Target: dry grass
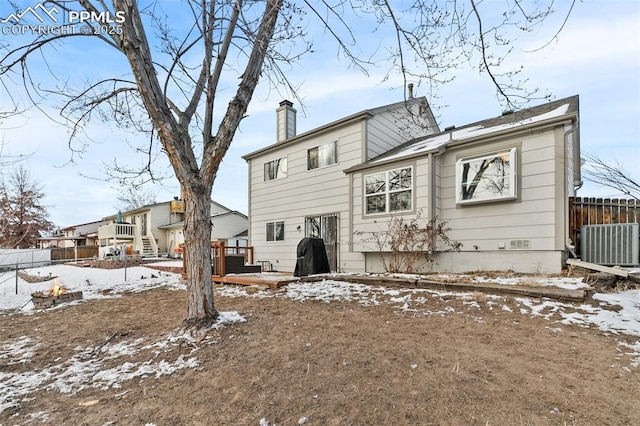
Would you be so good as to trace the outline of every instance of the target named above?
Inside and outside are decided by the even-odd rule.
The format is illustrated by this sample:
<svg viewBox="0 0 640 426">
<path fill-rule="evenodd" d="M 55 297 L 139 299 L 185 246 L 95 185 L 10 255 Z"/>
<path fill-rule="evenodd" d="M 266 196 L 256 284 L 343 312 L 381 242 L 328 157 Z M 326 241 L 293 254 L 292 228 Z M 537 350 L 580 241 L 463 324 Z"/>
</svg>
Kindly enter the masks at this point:
<svg viewBox="0 0 640 426">
<path fill-rule="evenodd" d="M 121 425 L 152 423 L 158 425 L 257 425 L 263 417 L 273 425 L 296 425 L 304 417 L 309 425 L 488 425 L 526 424 L 535 425 L 611 425 L 640 424 L 640 374 L 637 368 L 629 368 L 629 360 L 619 350 L 616 341 L 596 330 L 552 323 L 543 319 L 520 314 L 517 299 L 505 298 L 499 302 L 510 309 L 501 309 L 483 293 L 474 293 L 475 307 L 458 298 L 430 297 L 422 314 L 398 310 L 388 305 L 364 306 L 351 302 L 298 302 L 286 299 L 216 298 L 219 311 L 239 311 L 248 321 L 211 333 L 210 345 L 198 345 L 199 368 L 156 379 L 151 377 L 124 382 L 121 388 L 85 390 L 73 395 L 44 390 L 29 395 L 19 406 L 0 413 L 0 424 L 28 424 L 31 413 L 48 412 L 46 424 Z M 180 291 L 152 290 L 115 299 L 98 300 L 31 315 L 0 316 L 0 326 L 5 342 L 27 335 L 40 344 L 30 362 L 0 366 L 0 374 L 43 369 L 55 359 L 66 360 L 81 347 L 98 347 L 111 338 L 113 343 L 143 339 L 154 341 L 181 326 L 186 296 Z M 192 348 L 180 347 L 165 355 L 174 359 Z M 136 354 L 130 361 L 143 361 L 148 354 Z"/>
</svg>

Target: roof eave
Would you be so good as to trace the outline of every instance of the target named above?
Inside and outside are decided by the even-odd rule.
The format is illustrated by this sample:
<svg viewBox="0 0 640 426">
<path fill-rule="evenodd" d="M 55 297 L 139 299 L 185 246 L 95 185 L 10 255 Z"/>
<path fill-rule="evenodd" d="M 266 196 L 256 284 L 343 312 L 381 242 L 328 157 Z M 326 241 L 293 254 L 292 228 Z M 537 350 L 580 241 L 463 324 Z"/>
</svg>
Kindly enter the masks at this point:
<svg viewBox="0 0 640 426">
<path fill-rule="evenodd" d="M 577 121 L 577 113 L 572 112 L 559 116 L 536 122 L 523 124 L 513 128 L 501 130 L 491 133 L 460 140 L 453 139 L 451 142 L 446 144 L 447 149 L 448 148 L 456 147 L 461 145 L 475 143 L 479 141 L 484 141 L 488 139 L 500 138 L 501 137 L 512 134 L 516 135 L 519 133 L 530 132 L 534 130 L 542 130 L 550 127 L 554 127 L 564 122 L 570 122 Z"/>
<path fill-rule="evenodd" d="M 345 125 L 355 121 L 371 118 L 374 114 L 367 110 L 366 110 L 327 124 L 295 136 L 284 141 L 278 142 L 261 149 L 242 156 L 245 161 L 248 161 L 255 157 L 283 147 L 291 145 L 305 139 L 327 131 L 337 127 Z"/>
<path fill-rule="evenodd" d="M 449 148 L 454 148 L 462 145 L 471 144 L 496 138 L 502 137 L 506 135 L 515 134 L 537 130 L 555 126 L 563 122 L 577 122 L 578 118 L 577 112 L 571 112 L 558 117 L 549 118 L 549 119 L 537 122 L 524 124 L 515 128 L 501 130 L 491 133 L 468 138 L 460 140 L 453 139 L 435 148 L 404 156 L 388 159 L 373 163 L 368 162 L 357 165 L 345 170 L 344 173 L 348 174 L 364 170 L 396 163 L 402 161 L 407 161 L 426 156 L 430 154 L 436 154 L 444 152 Z"/>
</svg>

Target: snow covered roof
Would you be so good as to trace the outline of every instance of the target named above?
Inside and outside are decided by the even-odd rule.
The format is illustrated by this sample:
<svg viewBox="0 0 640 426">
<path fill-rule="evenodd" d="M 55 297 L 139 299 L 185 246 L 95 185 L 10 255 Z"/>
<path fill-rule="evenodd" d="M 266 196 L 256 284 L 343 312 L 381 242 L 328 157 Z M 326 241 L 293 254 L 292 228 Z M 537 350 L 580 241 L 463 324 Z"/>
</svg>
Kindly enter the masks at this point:
<svg viewBox="0 0 640 426">
<path fill-rule="evenodd" d="M 570 97 L 527 109 L 503 114 L 503 115 L 443 131 L 443 132 L 436 134 L 414 139 L 403 144 L 362 164 L 347 170 L 349 172 L 411 156 L 422 155 L 437 151 L 450 145 L 468 142 L 483 137 L 499 134 L 506 131 L 516 131 L 531 126 L 539 125 L 567 117 L 578 116 L 578 95 Z"/>
</svg>

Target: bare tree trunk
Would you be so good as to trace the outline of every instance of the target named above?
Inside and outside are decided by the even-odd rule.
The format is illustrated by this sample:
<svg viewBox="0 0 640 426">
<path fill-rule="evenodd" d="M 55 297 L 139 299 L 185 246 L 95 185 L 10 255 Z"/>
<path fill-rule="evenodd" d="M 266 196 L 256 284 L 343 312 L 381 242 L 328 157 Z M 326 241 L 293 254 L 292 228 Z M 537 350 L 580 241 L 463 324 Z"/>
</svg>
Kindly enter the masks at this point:
<svg viewBox="0 0 640 426">
<path fill-rule="evenodd" d="M 146 154 L 151 158 L 156 138 L 160 141 L 185 195 L 185 228 L 188 307 L 186 322 L 197 326 L 214 321 L 218 314 L 214 307 L 211 272 L 210 221 L 211 190 L 221 162 L 226 154 L 263 73 L 278 87 L 285 87 L 295 95 L 296 89 L 285 73 L 289 63 L 312 50 L 311 35 L 307 38 L 305 16 L 316 18 L 338 44 L 339 56 L 344 55 L 353 66 L 364 71 L 380 59 L 391 64 L 386 76 L 396 68 L 404 77 L 435 84 L 447 81 L 442 72 L 456 68 L 460 60 L 471 59 L 474 52 L 482 53 L 482 66 L 510 105 L 511 101 L 493 73 L 505 57 L 499 52 L 490 56 L 488 38 L 497 36 L 508 48 L 511 41 L 502 37 L 500 29 L 515 26 L 528 31 L 541 24 L 552 11 L 551 4 L 532 8 L 527 14 L 521 0 L 506 1 L 504 20 L 486 31 L 482 29 L 481 9 L 471 0 L 471 9 L 479 30 L 479 38 L 469 33 L 471 15 L 465 2 L 454 2 L 451 23 L 441 17 L 437 0 L 415 2 L 396 15 L 395 1 L 365 2 L 367 11 L 376 13 L 379 29 L 389 23 L 396 34 L 396 42 L 376 50 L 393 52 L 389 58 L 361 53 L 350 22 L 341 14 L 351 7 L 359 11 L 359 6 L 346 2 L 302 2 L 298 5 L 283 0 L 249 1 L 188 0 L 193 21 L 181 23 L 176 36 L 165 20 L 172 20 L 157 8 L 139 7 L 140 0 L 46 0 L 67 11 L 66 3 L 76 3 L 79 9 L 98 15 L 117 15 L 116 23 L 103 25 L 114 32 L 91 35 L 127 56 L 132 75 L 123 77 L 89 78 L 81 90 L 71 90 L 73 78 L 55 78 L 49 88 L 34 79 L 27 59 L 40 56 L 51 46 L 77 36 L 85 38 L 87 33 L 40 34 L 23 45 L 0 42 L 0 76 L 21 75 L 29 100 L 43 100 L 52 94 L 60 95 L 64 101 L 60 114 L 72 127 L 69 143 L 77 138 L 92 117 L 111 117 L 120 129 L 148 131 L 147 116 L 154 129 Z M 223 116 L 214 118 L 214 104 L 221 90 L 219 82 L 228 82 L 226 70 L 239 80 L 238 87 Z M 235 61 L 226 61 L 229 54 L 247 59 L 245 68 Z M 0 111 L 0 119 L 20 112 L 14 104 L 13 110 Z M 419 66 L 414 69 L 404 57 L 410 51 Z M 157 37 L 148 40 L 147 29 L 151 30 Z M 0 165 L 7 164 L 0 148 Z M 0 213 L 0 229 L 6 225 Z M 173 93 L 178 97 L 175 102 L 169 98 Z M 452 45 L 460 47 L 461 51 L 451 50 Z M 150 159 L 144 169 L 150 171 Z M 515 88 L 507 83 L 505 89 Z M 423 23 L 416 27 L 416 19 Z M 403 23 L 402 16 L 410 18 Z"/>
<path fill-rule="evenodd" d="M 211 189 L 199 184 L 195 184 L 188 187 L 183 186 L 185 207 L 185 218 L 184 232 L 186 256 L 192 261 L 186 262 L 187 286 L 187 314 L 186 321 L 187 325 L 204 326 L 217 319 L 218 313 L 214 307 L 211 254 L 211 217 L 210 212 L 211 206 L 210 199 Z"/>
</svg>

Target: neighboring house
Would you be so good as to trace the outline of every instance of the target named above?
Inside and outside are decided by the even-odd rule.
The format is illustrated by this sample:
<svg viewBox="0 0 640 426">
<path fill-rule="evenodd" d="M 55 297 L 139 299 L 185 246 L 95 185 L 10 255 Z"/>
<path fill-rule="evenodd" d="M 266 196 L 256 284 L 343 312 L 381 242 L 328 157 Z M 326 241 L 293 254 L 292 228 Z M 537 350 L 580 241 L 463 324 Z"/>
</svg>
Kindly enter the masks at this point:
<svg viewBox="0 0 640 426">
<path fill-rule="evenodd" d="M 115 214 L 104 219 L 108 222 L 105 226 L 101 226 L 98 231 L 99 237 L 101 256 L 123 247 L 132 254 L 137 253 L 148 256 L 168 255 L 175 256 L 180 254 L 179 246 L 184 242 L 183 230 L 184 224 L 184 206 L 182 201 L 177 198 L 171 201 L 148 205 L 132 210 Z M 212 240 L 234 240 L 235 236 L 248 229 L 248 221 L 247 217 L 220 204 L 212 201 L 211 206 Z"/>
<path fill-rule="evenodd" d="M 248 242 L 246 234 L 248 229 L 248 217 L 240 212 L 228 210 L 212 213 L 211 220 L 212 225 L 211 232 L 211 240 L 224 241 L 227 246 L 238 247 L 246 247 Z M 173 223 L 157 227 L 165 232 L 168 247 L 171 255 L 175 255 L 181 252 L 180 246 L 184 241 L 183 231 L 184 227 L 184 221 Z M 211 209 L 214 210 L 213 204 Z"/>
<path fill-rule="evenodd" d="M 434 218 L 448 223 L 449 237 L 463 243 L 460 253 L 436 252 L 434 271 L 512 270 L 523 272 L 555 273 L 561 271 L 568 241 L 568 200 L 580 185 L 580 155 L 578 117 L 578 95 L 528 109 L 440 132 L 434 122 L 429 124 L 419 137 L 403 137 L 407 132 L 401 120 L 387 120 L 390 111 L 406 113 L 406 109 L 395 104 L 350 116 L 298 136 L 289 134 L 278 143 L 245 156 L 249 164 L 249 196 L 250 240 L 257 260 L 270 261 L 275 269 L 293 271 L 297 244 L 304 236 L 319 236 L 325 239 L 333 269 L 346 272 L 381 272 L 380 252 L 366 235 L 385 229 L 392 217 L 414 218 L 419 214 L 424 222 Z M 433 118 L 424 101 L 410 98 L 409 105 L 418 104 L 423 117 Z M 388 143 L 383 150 L 372 148 L 381 146 L 380 139 Z M 281 103 L 278 123 L 283 115 Z"/>
<path fill-rule="evenodd" d="M 101 220 L 71 226 L 57 230 L 51 237 L 44 237 L 40 239 L 42 248 L 62 248 L 80 246 L 94 246 L 98 245 L 98 228 L 108 222 Z"/>
</svg>

